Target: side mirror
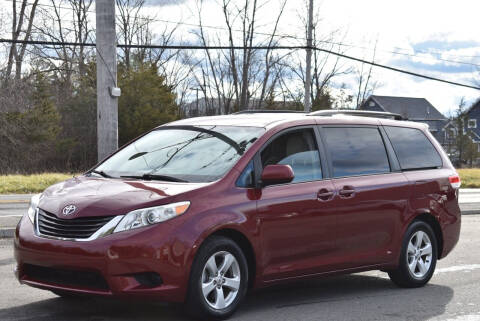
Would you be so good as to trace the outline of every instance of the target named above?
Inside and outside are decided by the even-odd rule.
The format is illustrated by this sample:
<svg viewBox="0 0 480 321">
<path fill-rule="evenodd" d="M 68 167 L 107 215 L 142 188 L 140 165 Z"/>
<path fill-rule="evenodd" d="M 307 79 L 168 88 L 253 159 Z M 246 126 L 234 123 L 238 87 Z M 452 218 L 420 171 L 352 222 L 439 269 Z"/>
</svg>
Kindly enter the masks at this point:
<svg viewBox="0 0 480 321">
<path fill-rule="evenodd" d="M 294 173 L 290 165 L 267 165 L 263 170 L 261 177 L 261 180 L 264 186 L 276 184 L 288 183 L 292 181 L 294 177 Z"/>
</svg>

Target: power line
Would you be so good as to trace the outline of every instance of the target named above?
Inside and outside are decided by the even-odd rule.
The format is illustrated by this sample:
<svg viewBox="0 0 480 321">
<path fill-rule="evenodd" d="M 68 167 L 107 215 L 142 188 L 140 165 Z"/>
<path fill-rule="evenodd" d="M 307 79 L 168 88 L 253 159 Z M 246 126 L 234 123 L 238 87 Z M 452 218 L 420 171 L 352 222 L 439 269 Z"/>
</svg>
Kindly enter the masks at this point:
<svg viewBox="0 0 480 321">
<path fill-rule="evenodd" d="M 334 55 L 346 59 L 371 65 L 380 68 L 417 77 L 440 82 L 472 89 L 480 90 L 480 87 L 456 82 L 430 76 L 374 62 L 326 49 L 316 47 L 300 46 L 212 46 L 190 45 L 151 45 L 119 44 L 116 46 L 120 48 L 141 49 L 164 49 L 187 50 L 243 50 L 247 49 L 252 50 L 305 50 L 310 49 Z M 82 46 L 93 47 L 97 45 L 94 43 L 58 42 L 46 41 L 20 40 L 4 39 L 0 39 L 0 43 L 16 43 L 34 45 L 59 46 Z"/>
<path fill-rule="evenodd" d="M 480 64 L 470 62 L 434 57 L 428 57 L 418 55 L 420 54 L 435 54 L 442 55 L 446 53 L 438 50 L 420 50 L 414 49 L 414 53 L 399 52 L 397 51 L 378 48 L 375 50 L 396 55 L 401 55 L 411 57 L 416 57 L 424 59 L 433 60 L 457 64 L 467 65 L 480 68 Z M 199 28 L 213 29 L 214 30 L 229 31 L 227 28 L 218 26 L 206 25 L 202 25 L 185 22 L 177 22 L 163 19 L 147 17 L 139 17 L 139 19 L 160 22 L 170 24 L 181 25 Z M 253 31 L 253 34 L 277 38 L 300 40 L 307 40 L 306 37 L 281 34 L 278 33 L 273 35 L 270 33 L 257 31 Z M 374 48 L 353 44 L 324 40 L 319 40 L 318 43 L 325 43 L 338 46 L 362 49 L 365 50 L 374 51 Z M 57 8 L 69 10 L 74 10 L 74 8 L 62 6 L 55 6 L 50 4 L 38 3 L 39 7 Z M 457 58 L 480 58 L 480 56 L 470 55 L 452 55 L 446 54 L 450 57 Z M 406 51 L 410 51 L 410 49 L 398 47 L 393 47 L 394 49 Z M 242 33 L 245 31 L 238 29 L 232 29 L 233 32 L 238 32 Z M 92 10 L 85 10 L 89 13 L 96 13 Z M 27 5 L 31 5 L 33 3 L 27 3 Z M 14 0 L 5 0 L 10 2 Z M 121 16 L 116 15 L 117 18 Z"/>
</svg>

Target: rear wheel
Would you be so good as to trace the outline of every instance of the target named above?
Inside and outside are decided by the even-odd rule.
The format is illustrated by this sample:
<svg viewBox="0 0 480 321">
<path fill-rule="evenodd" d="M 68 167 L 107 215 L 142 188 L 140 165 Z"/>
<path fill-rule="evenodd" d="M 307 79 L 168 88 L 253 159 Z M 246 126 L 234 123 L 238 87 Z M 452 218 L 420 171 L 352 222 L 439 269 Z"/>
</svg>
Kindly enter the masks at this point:
<svg viewBox="0 0 480 321">
<path fill-rule="evenodd" d="M 403 287 L 420 287 L 426 284 L 432 277 L 436 266 L 437 258 L 437 241 L 434 233 L 431 227 L 426 223 L 422 221 L 416 221 L 408 228 L 403 240 L 399 267 L 395 270 L 388 272 L 390 279 L 397 285 Z"/>
<path fill-rule="evenodd" d="M 203 244 L 193 264 L 189 287 L 189 292 L 187 298 L 188 313 L 196 318 L 221 320 L 227 318 L 233 314 L 239 305 L 246 292 L 248 283 L 248 271 L 246 259 L 242 251 L 238 245 L 230 239 L 223 237 L 212 237 Z"/>
</svg>

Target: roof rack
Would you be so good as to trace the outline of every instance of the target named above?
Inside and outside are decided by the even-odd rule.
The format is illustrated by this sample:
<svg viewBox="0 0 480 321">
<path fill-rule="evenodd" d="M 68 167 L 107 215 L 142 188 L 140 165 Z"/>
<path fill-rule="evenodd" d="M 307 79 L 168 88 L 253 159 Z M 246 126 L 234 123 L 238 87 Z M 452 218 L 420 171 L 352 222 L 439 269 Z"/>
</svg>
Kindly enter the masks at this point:
<svg viewBox="0 0 480 321">
<path fill-rule="evenodd" d="M 367 117 L 384 118 L 398 120 L 406 120 L 408 119 L 399 114 L 387 112 L 368 111 L 362 110 L 322 110 L 318 111 L 312 112 L 307 115 L 312 116 L 324 116 L 345 115 L 356 116 Z"/>
<path fill-rule="evenodd" d="M 245 110 L 234 113 L 232 114 L 245 114 L 262 113 L 305 113 L 304 111 L 286 110 L 263 110 L 254 109 L 250 110 Z"/>
</svg>

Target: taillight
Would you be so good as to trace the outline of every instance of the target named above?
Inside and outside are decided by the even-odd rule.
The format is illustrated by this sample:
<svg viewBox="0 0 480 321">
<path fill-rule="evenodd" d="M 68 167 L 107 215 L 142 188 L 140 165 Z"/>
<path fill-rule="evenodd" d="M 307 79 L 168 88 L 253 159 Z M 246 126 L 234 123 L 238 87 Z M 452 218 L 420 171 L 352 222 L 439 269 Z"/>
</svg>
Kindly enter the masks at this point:
<svg viewBox="0 0 480 321">
<path fill-rule="evenodd" d="M 451 187 L 455 189 L 459 189 L 461 185 L 461 180 L 459 175 L 458 174 L 449 177 L 449 181 L 451 185 Z"/>
</svg>

